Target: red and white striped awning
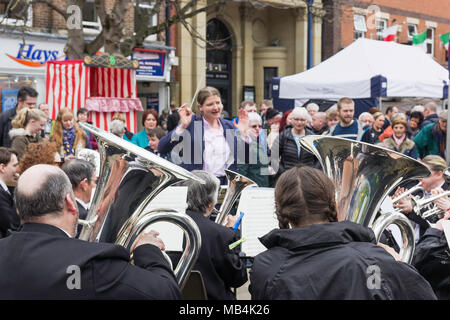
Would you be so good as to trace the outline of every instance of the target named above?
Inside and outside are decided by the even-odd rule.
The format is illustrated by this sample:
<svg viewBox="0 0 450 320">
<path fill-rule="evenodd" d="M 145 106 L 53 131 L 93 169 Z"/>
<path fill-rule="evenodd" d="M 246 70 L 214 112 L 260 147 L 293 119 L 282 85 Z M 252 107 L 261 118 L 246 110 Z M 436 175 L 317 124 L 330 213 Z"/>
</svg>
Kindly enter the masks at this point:
<svg viewBox="0 0 450 320">
<path fill-rule="evenodd" d="M 143 110 L 139 100 L 136 95 L 136 72 L 132 69 L 104 68 L 92 67 L 88 67 L 83 64 L 83 60 L 68 60 L 66 61 L 49 61 L 46 65 L 46 102 L 50 107 L 51 118 L 56 119 L 57 112 L 63 107 L 69 108 L 76 114 L 78 109 L 83 108 L 91 110 L 91 119 L 94 125 L 108 131 L 108 125 L 114 112 L 123 112 L 126 114 L 128 131 L 137 132 L 137 112 Z M 107 102 L 112 105 L 106 107 Z M 123 102 L 126 100 L 130 100 L 130 102 Z"/>
</svg>

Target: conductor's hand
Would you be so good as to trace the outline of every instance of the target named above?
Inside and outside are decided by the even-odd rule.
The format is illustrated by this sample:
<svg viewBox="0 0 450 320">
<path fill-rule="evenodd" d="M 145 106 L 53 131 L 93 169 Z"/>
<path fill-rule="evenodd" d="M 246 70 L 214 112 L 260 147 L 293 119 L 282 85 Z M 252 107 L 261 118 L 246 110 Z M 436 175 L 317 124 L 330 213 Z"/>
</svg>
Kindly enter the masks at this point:
<svg viewBox="0 0 450 320">
<path fill-rule="evenodd" d="M 192 110 L 187 107 L 187 104 L 184 104 L 179 108 L 178 112 L 180 117 L 179 123 L 181 127 L 181 128 L 186 129 L 189 125 L 191 122 L 193 113 Z"/>
<path fill-rule="evenodd" d="M 165 246 L 162 240 L 158 238 L 159 234 L 158 232 L 154 230 L 150 230 L 148 231 L 144 230 L 136 239 L 133 244 L 131 248 L 131 252 L 133 252 L 135 248 L 136 248 L 141 245 L 147 244 L 151 244 L 154 245 L 163 251 L 165 250 Z"/>
<path fill-rule="evenodd" d="M 394 208 L 396 208 L 400 209 L 401 212 L 405 214 L 408 214 L 413 211 L 413 209 L 411 199 L 411 195 L 408 196 L 403 198 L 393 204 Z M 400 195 L 406 191 L 404 188 L 400 188 L 400 186 L 396 191 L 394 195 L 394 198 L 398 197 Z"/>
</svg>

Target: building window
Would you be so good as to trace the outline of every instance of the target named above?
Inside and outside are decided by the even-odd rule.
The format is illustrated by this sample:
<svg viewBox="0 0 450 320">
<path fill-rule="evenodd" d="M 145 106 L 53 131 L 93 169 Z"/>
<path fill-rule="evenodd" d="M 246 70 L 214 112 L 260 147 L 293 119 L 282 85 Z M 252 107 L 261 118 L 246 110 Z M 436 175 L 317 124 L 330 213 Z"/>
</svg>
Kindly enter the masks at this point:
<svg viewBox="0 0 450 320">
<path fill-rule="evenodd" d="M 385 19 L 377 19 L 377 26 L 376 39 L 379 40 L 383 40 L 383 30 L 387 28 L 387 20 Z"/>
<path fill-rule="evenodd" d="M 142 14 L 151 14 L 153 10 L 155 3 L 151 1 L 140 1 L 139 4 L 139 10 L 140 8 Z M 148 21 L 147 27 L 150 28 L 157 25 L 158 21 L 157 20 L 157 15 L 155 12 L 149 19 L 149 23 Z M 141 22 L 138 17 L 138 13 L 136 9 L 136 0 L 134 3 L 135 8 L 134 23 L 134 30 L 137 30 Z M 144 40 L 147 41 L 157 41 L 157 34 L 151 34 Z"/>
<path fill-rule="evenodd" d="M 5 19 L 7 9 L 9 1 L 10 0 L 0 0 L 0 18 L 1 24 L 5 25 L 16 26 L 22 26 L 24 25 L 24 20 L 19 17 L 15 17 L 13 13 L 8 15 L 9 17 Z M 29 6 L 19 10 L 17 6 L 16 9 L 17 10 L 25 12 L 26 23 L 25 24 L 28 28 L 32 26 L 32 5 L 27 5 Z M 20 16 L 25 15 L 21 12 L 17 12 Z"/>
<path fill-rule="evenodd" d="M 417 25 L 413 24 L 408 24 L 408 44 L 412 44 L 413 36 L 413 35 L 417 34 Z"/>
<path fill-rule="evenodd" d="M 95 5 L 94 0 L 87 0 L 84 5 L 82 11 L 83 23 L 82 21 L 83 27 L 83 31 L 86 33 L 96 33 L 100 32 L 101 28 L 101 24 Z"/>
<path fill-rule="evenodd" d="M 355 13 L 354 18 L 354 40 L 365 37 L 365 33 L 367 32 L 366 22 L 365 20 L 365 16 L 361 15 L 356 15 Z"/>
<path fill-rule="evenodd" d="M 434 28 L 428 28 L 427 31 L 427 39 L 425 40 L 426 46 L 427 51 L 426 52 L 427 54 L 434 55 Z"/>
<path fill-rule="evenodd" d="M 271 93 L 272 80 L 274 77 L 278 77 L 278 68 L 276 67 L 264 67 L 264 99 L 272 99 L 272 91 Z"/>
</svg>

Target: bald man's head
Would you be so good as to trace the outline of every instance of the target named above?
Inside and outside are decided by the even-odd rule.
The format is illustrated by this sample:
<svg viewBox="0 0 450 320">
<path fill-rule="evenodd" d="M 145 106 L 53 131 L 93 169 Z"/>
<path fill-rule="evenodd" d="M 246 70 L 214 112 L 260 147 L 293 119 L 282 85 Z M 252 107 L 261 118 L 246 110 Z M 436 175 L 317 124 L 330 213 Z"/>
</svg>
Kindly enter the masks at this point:
<svg viewBox="0 0 450 320">
<path fill-rule="evenodd" d="M 65 173 L 59 168 L 55 166 L 39 164 L 28 168 L 20 177 L 15 192 L 16 205 L 19 215 L 23 221 L 31 221 L 47 214 L 60 214 L 64 208 L 65 196 L 69 193 L 74 198 L 70 181 Z"/>
</svg>

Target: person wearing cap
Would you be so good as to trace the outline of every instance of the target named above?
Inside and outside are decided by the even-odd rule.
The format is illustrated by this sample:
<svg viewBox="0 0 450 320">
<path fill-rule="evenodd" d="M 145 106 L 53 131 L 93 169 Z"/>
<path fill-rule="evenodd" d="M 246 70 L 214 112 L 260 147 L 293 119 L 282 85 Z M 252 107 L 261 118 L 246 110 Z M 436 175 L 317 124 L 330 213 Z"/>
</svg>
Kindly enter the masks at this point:
<svg viewBox="0 0 450 320">
<path fill-rule="evenodd" d="M 406 120 L 400 117 L 397 117 L 392 121 L 393 135 L 383 140 L 379 145 L 386 148 L 403 154 L 415 159 L 417 159 L 417 149 L 414 142 L 407 137 L 406 133 L 408 128 L 408 124 Z"/>
<path fill-rule="evenodd" d="M 439 114 L 439 118 L 438 122 L 429 124 L 423 127 L 421 131 L 418 133 L 414 139 L 414 141 L 417 147 L 419 158 L 423 158 L 428 155 L 438 155 L 445 159 L 446 151 L 446 139 L 447 119 L 448 111 L 446 110 Z"/>
</svg>

